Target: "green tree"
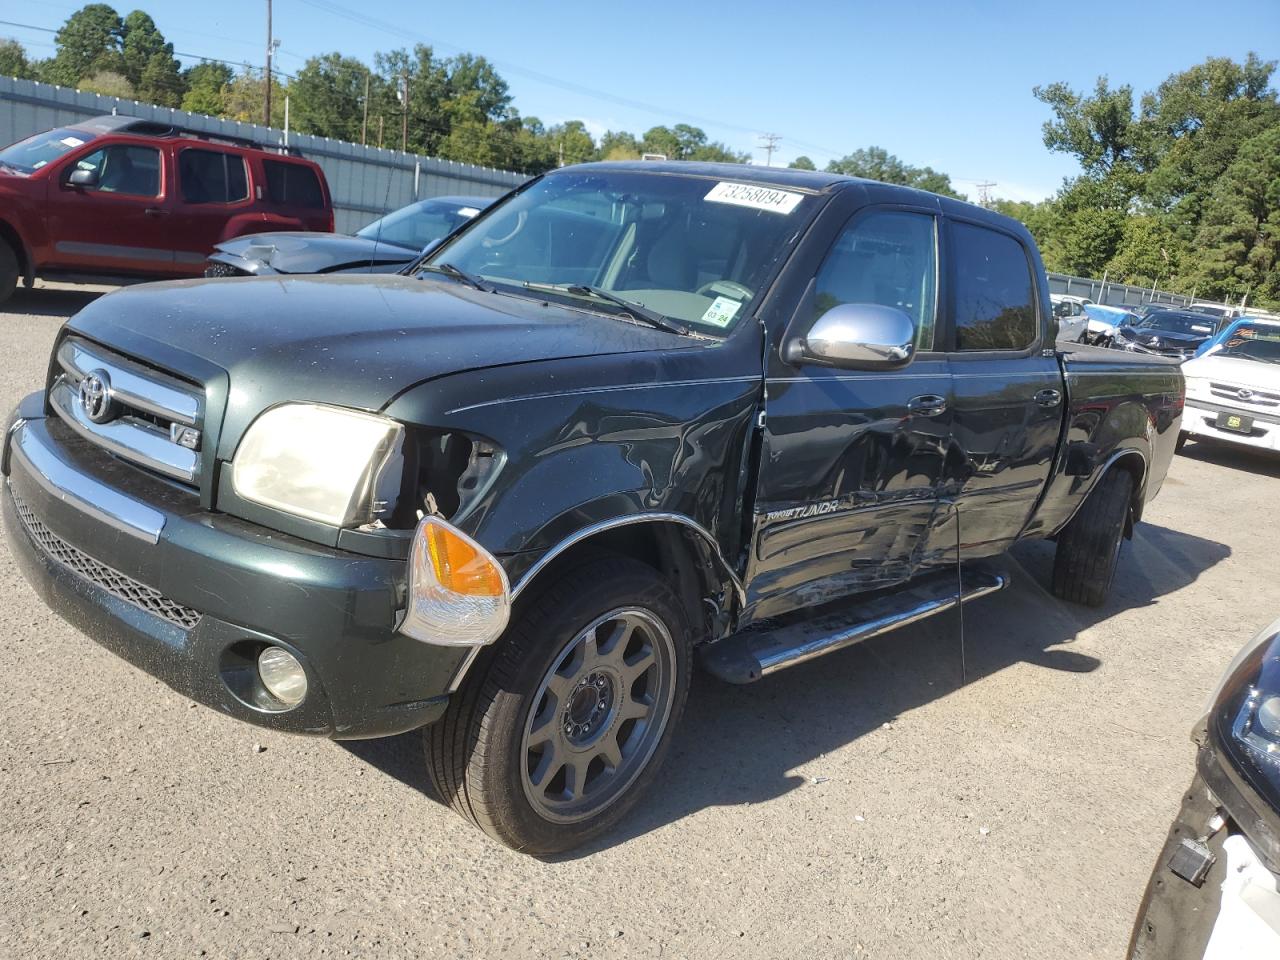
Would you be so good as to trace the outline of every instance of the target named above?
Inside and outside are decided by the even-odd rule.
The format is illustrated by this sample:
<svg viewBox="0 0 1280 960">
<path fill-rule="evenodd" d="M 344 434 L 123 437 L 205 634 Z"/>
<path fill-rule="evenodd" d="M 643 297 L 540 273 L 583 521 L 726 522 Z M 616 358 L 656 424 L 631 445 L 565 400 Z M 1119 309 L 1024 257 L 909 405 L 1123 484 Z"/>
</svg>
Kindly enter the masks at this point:
<svg viewBox="0 0 1280 960">
<path fill-rule="evenodd" d="M 788 168 L 812 171 L 817 170 L 814 163 L 807 155 L 802 155 L 797 157 L 788 164 Z"/>
<path fill-rule="evenodd" d="M 14 77 L 20 79 L 35 79 L 36 73 L 33 65 L 26 55 L 25 49 L 21 43 L 14 39 L 0 39 L 0 76 Z"/>
<path fill-rule="evenodd" d="M 1238 298 L 1248 293 L 1252 302 L 1262 302 L 1273 305 L 1280 301 L 1280 123 L 1245 142 L 1212 191 L 1204 219 L 1197 233 L 1195 248 L 1202 253 L 1189 278 L 1212 296 Z"/>
<path fill-rule="evenodd" d="M 124 25 L 118 13 L 107 4 L 97 3 L 87 5 L 71 15 L 55 35 L 56 54 L 44 63 L 40 72 L 42 81 L 75 87 L 86 76 L 105 71 L 127 76 L 121 48 L 124 30 Z"/>
<path fill-rule="evenodd" d="M 124 73 L 135 90 L 138 98 L 163 106 L 176 107 L 180 105 L 185 91 L 179 63 L 175 58 L 173 45 L 167 42 L 151 17 L 143 11 L 135 10 L 124 19 L 121 47 Z"/>
<path fill-rule="evenodd" d="M 137 99 L 136 92 L 133 86 L 123 74 L 113 71 L 104 69 L 92 73 L 80 80 L 78 86 L 83 91 L 124 99 Z"/>
<path fill-rule="evenodd" d="M 300 132 L 355 142 L 360 140 L 366 83 L 368 79 L 371 101 L 383 94 L 384 78 L 372 78 L 368 68 L 360 61 L 335 52 L 309 58 L 290 85 L 291 121 Z"/>
<path fill-rule="evenodd" d="M 223 88 L 223 108 L 225 117 L 243 122 L 258 124 L 262 123 L 265 97 L 265 84 L 261 73 L 247 67 Z M 275 85 L 273 89 L 271 113 L 271 126 L 279 128 L 284 126 L 285 99 L 288 92 L 287 87 Z"/>
<path fill-rule="evenodd" d="M 1111 277 L 1124 282 L 1145 286 L 1166 282 L 1178 271 L 1180 255 L 1179 245 L 1164 218 L 1153 215 L 1134 215 L 1124 219 L 1121 236 L 1114 254 L 1106 266 Z"/>
<path fill-rule="evenodd" d="M 625 131 L 607 131 L 600 139 L 598 150 L 599 158 L 605 160 L 632 160 L 639 159 L 641 155 L 641 145 L 634 135 Z"/>
<path fill-rule="evenodd" d="M 227 112 L 224 93 L 225 88 L 233 81 L 235 75 L 231 67 L 223 63 L 209 61 L 200 63 L 187 70 L 184 79 L 185 93 L 181 103 L 181 109 L 188 112 L 220 117 Z"/>
<path fill-rule="evenodd" d="M 557 164 L 567 165 L 595 160 L 597 153 L 597 146 L 582 121 L 573 120 L 558 124 L 548 129 L 545 134 L 555 152 Z"/>
<path fill-rule="evenodd" d="M 1137 143 L 1141 138 L 1135 129 L 1133 92 L 1131 87 L 1110 88 L 1108 77 L 1098 77 L 1092 96 L 1081 95 L 1062 82 L 1033 88 L 1033 95 L 1052 109 L 1055 118 L 1043 124 L 1044 145 L 1051 151 L 1069 153 L 1077 157 L 1087 174 L 1104 175 L 1121 165 L 1134 162 Z"/>
<path fill-rule="evenodd" d="M 842 158 L 830 162 L 826 168 L 827 172 L 866 178 L 888 183 L 908 186 L 963 199 L 962 195 L 955 191 L 948 175 L 936 171 L 929 167 L 918 168 L 907 164 L 881 147 L 873 146 L 856 150 Z"/>
</svg>

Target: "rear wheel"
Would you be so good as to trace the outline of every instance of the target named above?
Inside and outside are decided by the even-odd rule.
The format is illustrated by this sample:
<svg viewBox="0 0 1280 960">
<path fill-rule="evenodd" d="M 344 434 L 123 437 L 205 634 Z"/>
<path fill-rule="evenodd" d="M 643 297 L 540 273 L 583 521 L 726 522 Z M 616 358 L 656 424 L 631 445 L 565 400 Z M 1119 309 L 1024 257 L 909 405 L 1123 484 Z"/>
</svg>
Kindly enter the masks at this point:
<svg viewBox="0 0 1280 960">
<path fill-rule="evenodd" d="M 1114 468 L 1107 472 L 1058 537 L 1052 584 L 1053 593 L 1062 599 L 1090 606 L 1102 606 L 1110 592 L 1122 545 L 1134 487 L 1133 477 L 1126 469 Z"/>
<path fill-rule="evenodd" d="M 12 295 L 16 288 L 20 272 L 20 266 L 18 258 L 15 252 L 8 242 L 0 239 L 0 303 L 7 301 Z"/>
<path fill-rule="evenodd" d="M 1184 447 L 1189 437 L 1188 433 L 1184 431 L 1181 431 L 1177 439 L 1175 447 L 1175 452 L 1180 453 Z"/>
<path fill-rule="evenodd" d="M 691 664 L 689 630 L 683 608 L 671 587 L 651 567 L 632 560 L 616 558 L 570 572 L 525 608 L 485 662 L 478 662 L 442 720 L 425 731 L 428 766 L 435 787 L 454 809 L 502 843 L 531 854 L 550 854 L 575 847 L 618 824 L 657 774 L 687 696 Z"/>
</svg>

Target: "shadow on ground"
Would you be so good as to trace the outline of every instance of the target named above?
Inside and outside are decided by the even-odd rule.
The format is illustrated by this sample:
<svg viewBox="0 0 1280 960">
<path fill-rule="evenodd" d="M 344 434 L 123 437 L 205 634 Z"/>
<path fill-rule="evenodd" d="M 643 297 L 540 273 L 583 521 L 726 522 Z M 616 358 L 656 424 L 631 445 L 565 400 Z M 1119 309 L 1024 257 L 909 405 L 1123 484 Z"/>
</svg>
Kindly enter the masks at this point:
<svg viewBox="0 0 1280 960">
<path fill-rule="evenodd" d="M 85 306 L 110 290 L 99 287 L 87 287 L 74 289 L 39 287 L 29 289 L 19 286 L 10 299 L 0 305 L 0 312 L 11 316 L 56 317 L 69 318 Z"/>
<path fill-rule="evenodd" d="M 1208 441 L 1189 441 L 1183 448 L 1179 455 L 1188 459 L 1260 475 L 1280 478 L 1280 455 L 1269 451 L 1262 451 L 1242 446 L 1210 440 Z"/>
<path fill-rule="evenodd" d="M 911 710 L 952 693 L 962 685 L 956 614 L 949 613 L 796 667 L 748 686 L 737 687 L 695 675 L 687 709 L 662 777 L 674 789 L 657 789 L 612 833 L 558 859 L 571 860 L 623 842 L 707 807 L 768 801 L 802 785 L 804 778 L 786 773 L 852 741 Z M 1095 670 L 1102 661 L 1068 648 L 1080 632 L 1124 610 L 1148 606 L 1194 582 L 1200 574 L 1231 555 L 1227 545 L 1149 524 L 1140 524 L 1132 543 L 1125 545 L 1112 594 L 1106 606 L 1095 609 L 1066 604 L 1048 593 L 1055 545 L 1045 542 L 1022 543 L 1006 560 L 1014 582 L 1005 592 L 966 605 L 967 681 L 973 683 L 1019 662 L 1084 674 Z M 431 796 L 419 732 L 381 740 L 344 743 L 346 749 L 414 790 Z"/>
</svg>

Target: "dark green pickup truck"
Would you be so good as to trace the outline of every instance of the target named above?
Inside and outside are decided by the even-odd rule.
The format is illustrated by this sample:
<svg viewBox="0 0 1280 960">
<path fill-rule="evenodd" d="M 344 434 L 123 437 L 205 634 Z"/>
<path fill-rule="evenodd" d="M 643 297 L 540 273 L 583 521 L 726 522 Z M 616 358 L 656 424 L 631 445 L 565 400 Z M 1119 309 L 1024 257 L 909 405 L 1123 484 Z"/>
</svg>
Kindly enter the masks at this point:
<svg viewBox="0 0 1280 960">
<path fill-rule="evenodd" d="M 568 167 L 529 182 L 465 226 L 402 276 L 262 277 L 163 283 L 122 290 L 85 307 L 58 336 L 44 389 L 23 401 L 5 437 L 3 515 L 15 557 L 47 604 L 90 636 L 187 695 L 229 715 L 273 728 L 338 738 L 376 737 L 424 727 L 430 772 L 443 797 L 494 837 L 535 854 L 567 849 L 615 824 L 657 774 L 685 701 L 695 656 L 719 678 L 744 683 L 1001 588 L 1004 575 L 983 563 L 1022 539 L 1057 537 L 1056 593 L 1095 605 L 1106 596 L 1122 542 L 1162 483 L 1179 433 L 1184 385 L 1176 363 L 1085 347 L 1058 353 L 1045 276 L 1034 244 L 1020 224 L 980 208 L 913 190 L 831 175 L 727 165 L 636 163 Z"/>
</svg>

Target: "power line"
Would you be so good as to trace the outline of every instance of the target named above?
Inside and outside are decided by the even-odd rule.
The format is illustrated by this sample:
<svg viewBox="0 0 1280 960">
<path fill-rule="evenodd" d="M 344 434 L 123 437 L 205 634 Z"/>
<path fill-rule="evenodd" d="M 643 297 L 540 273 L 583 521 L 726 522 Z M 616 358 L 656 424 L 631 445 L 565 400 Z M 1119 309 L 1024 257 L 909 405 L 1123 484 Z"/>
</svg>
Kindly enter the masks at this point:
<svg viewBox="0 0 1280 960">
<path fill-rule="evenodd" d="M 979 192 L 979 205 L 983 207 L 990 207 L 992 202 L 991 189 L 998 184 L 988 181 L 975 183 L 975 185 Z"/>
<path fill-rule="evenodd" d="M 782 139 L 780 135 L 773 133 L 760 134 L 761 145 L 766 152 L 766 166 L 771 166 L 773 153 Z"/>
</svg>

